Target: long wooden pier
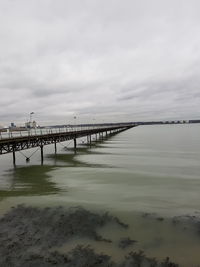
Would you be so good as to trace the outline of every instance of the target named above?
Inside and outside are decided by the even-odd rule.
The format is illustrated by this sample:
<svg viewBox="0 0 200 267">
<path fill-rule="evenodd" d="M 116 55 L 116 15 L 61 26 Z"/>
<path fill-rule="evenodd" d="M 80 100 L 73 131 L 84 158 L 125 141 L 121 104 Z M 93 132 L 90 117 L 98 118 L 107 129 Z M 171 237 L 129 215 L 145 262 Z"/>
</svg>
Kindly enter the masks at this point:
<svg viewBox="0 0 200 267">
<path fill-rule="evenodd" d="M 91 136 L 94 135 L 101 137 L 101 136 L 119 132 L 129 129 L 136 125 L 131 124 L 127 124 L 113 125 L 110 126 L 107 125 L 104 127 L 72 131 L 60 132 L 53 133 L 50 131 L 49 133 L 43 134 L 32 135 L 15 137 L 4 138 L 0 140 L 0 155 L 11 153 L 13 154 L 13 163 L 16 164 L 16 152 L 19 151 L 36 147 L 40 147 L 41 153 L 41 161 L 43 162 L 44 155 L 43 154 L 43 148 L 45 145 L 54 144 L 55 153 L 57 149 L 57 143 L 63 142 L 69 140 L 74 140 L 74 150 L 77 146 L 77 138 L 83 137 L 87 137 L 87 141 L 91 143 Z"/>
</svg>

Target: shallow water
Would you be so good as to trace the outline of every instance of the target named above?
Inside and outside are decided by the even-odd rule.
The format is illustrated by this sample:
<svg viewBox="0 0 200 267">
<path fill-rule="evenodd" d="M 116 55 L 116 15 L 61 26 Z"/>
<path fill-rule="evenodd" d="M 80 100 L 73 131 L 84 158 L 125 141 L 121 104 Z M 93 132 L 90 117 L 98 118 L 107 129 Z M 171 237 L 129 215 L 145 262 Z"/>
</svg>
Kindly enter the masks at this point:
<svg viewBox="0 0 200 267">
<path fill-rule="evenodd" d="M 117 248 L 116 242 L 121 237 L 128 236 L 139 241 L 131 249 L 143 249 L 147 255 L 162 258 L 168 256 L 185 266 L 193 266 L 200 262 L 200 257 L 198 253 L 200 242 L 200 235 L 192 228 L 185 229 L 181 226 L 173 226 L 170 217 L 187 214 L 193 215 L 200 211 L 200 124 L 196 125 L 176 125 L 140 126 L 113 136 L 101 142 L 94 143 L 91 147 L 81 143 L 86 139 L 80 139 L 78 148 L 75 154 L 71 147 L 64 149 L 63 145 L 68 145 L 69 141 L 59 146 L 57 154 L 53 153 L 53 146 L 45 146 L 45 165 L 41 165 L 39 151 L 34 154 L 29 164 L 25 164 L 25 157 L 17 152 L 17 166 L 13 168 L 11 155 L 0 156 L 0 212 L 3 213 L 12 206 L 22 203 L 29 205 L 50 206 L 62 205 L 67 207 L 78 205 L 100 212 L 106 210 L 117 216 L 131 226 L 126 231 L 108 226 L 101 232 L 115 241 L 114 245 L 91 242 L 95 249 L 110 254 L 117 260 L 125 253 Z M 143 212 L 155 213 L 151 218 L 142 217 Z M 67 244 L 63 249 L 67 249 L 77 243 L 76 239 L 71 244 Z M 35 150 L 22 151 L 29 156 Z M 160 221 L 155 218 L 163 216 L 164 220 Z M 84 244 L 91 243 L 89 240 L 82 240 Z"/>
<path fill-rule="evenodd" d="M 186 228 L 182 225 L 176 226 L 169 220 L 165 218 L 162 222 L 155 218 L 147 218 L 135 213 L 114 213 L 130 225 L 128 229 L 123 229 L 117 225 L 109 224 L 98 232 L 104 237 L 112 240 L 112 243 L 98 242 L 87 239 L 80 239 L 76 238 L 65 245 L 59 250 L 63 252 L 68 252 L 78 244 L 90 244 L 98 253 L 102 252 L 111 256 L 115 262 L 119 262 L 132 250 L 136 251 L 143 250 L 147 256 L 153 258 L 155 257 L 161 261 L 168 256 L 174 261 L 179 263 L 183 266 L 198 266 L 199 262 L 199 250 L 200 238 L 193 229 Z M 119 239 L 129 237 L 137 242 L 130 246 L 124 249 L 119 248 Z"/>
</svg>

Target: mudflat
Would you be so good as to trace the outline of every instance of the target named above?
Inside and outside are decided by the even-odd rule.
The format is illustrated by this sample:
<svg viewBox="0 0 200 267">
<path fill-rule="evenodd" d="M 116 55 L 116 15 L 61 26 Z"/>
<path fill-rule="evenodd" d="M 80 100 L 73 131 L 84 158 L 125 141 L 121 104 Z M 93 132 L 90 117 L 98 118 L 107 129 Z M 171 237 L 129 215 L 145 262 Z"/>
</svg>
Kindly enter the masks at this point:
<svg viewBox="0 0 200 267">
<path fill-rule="evenodd" d="M 45 267 L 56 266 L 92 267 L 96 266 L 107 267 L 111 266 L 116 267 L 129 267 L 133 266 L 144 267 L 176 267 L 180 265 L 173 263 L 167 258 L 160 262 L 154 258 L 149 258 L 141 251 L 132 251 L 120 262 L 114 262 L 109 255 L 96 253 L 92 247 L 88 246 L 82 246 L 78 244 L 76 247 L 67 253 L 60 253 L 59 249 L 63 244 L 67 244 L 73 237 L 85 237 L 100 242 L 107 242 L 112 243 L 112 241 L 98 234 L 97 229 L 102 227 L 109 223 L 120 225 L 118 226 L 125 229 L 129 226 L 118 219 L 118 218 L 107 213 L 99 214 L 91 212 L 81 207 L 78 207 L 66 209 L 62 207 L 40 208 L 21 205 L 13 208 L 6 214 L 0 218 L 0 266 L 24 266 L 28 267 L 41 266 Z M 118 245 L 121 249 L 133 245 L 136 241 L 127 237 L 118 241 Z"/>
</svg>

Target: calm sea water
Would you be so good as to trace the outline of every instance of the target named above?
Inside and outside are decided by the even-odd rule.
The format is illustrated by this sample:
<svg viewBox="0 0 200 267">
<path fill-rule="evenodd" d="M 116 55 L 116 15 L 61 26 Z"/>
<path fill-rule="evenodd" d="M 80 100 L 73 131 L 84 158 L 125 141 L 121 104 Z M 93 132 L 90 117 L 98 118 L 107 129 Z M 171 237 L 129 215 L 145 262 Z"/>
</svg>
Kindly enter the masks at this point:
<svg viewBox="0 0 200 267">
<path fill-rule="evenodd" d="M 12 167 L 12 155 L 0 156 L 0 213 L 2 214 L 11 207 L 21 203 L 44 206 L 60 205 L 69 206 L 80 205 L 92 210 L 101 211 L 106 210 L 118 216 L 121 220 L 131 224 L 125 235 L 139 240 L 136 249 L 143 249 L 147 255 L 161 258 L 168 256 L 186 266 L 200 263 L 200 257 L 198 253 L 200 242 L 200 235 L 198 236 L 192 231 L 184 232 L 170 223 L 170 217 L 188 214 L 192 215 L 200 213 L 200 124 L 194 125 L 176 125 L 142 126 L 136 127 L 111 137 L 101 142 L 94 142 L 91 147 L 86 145 L 84 138 L 80 139 L 78 148 L 75 154 L 69 141 L 58 145 L 58 151 L 55 156 L 53 144 L 45 147 L 45 160 L 42 166 L 40 162 L 40 151 L 33 150 L 21 151 L 28 156 L 35 152 L 31 159 L 30 163 L 26 164 L 24 155 L 17 153 L 17 167 Z M 92 245 L 99 251 L 109 252 L 117 260 L 123 253 L 109 244 L 103 245 L 93 242 Z M 105 235 L 114 239 L 124 235 L 118 228 L 110 230 L 109 226 L 103 230 Z M 161 216 L 166 219 L 161 223 L 155 220 L 147 220 L 140 215 L 145 212 L 153 213 L 157 216 Z M 86 240 L 80 240 L 85 244 L 92 241 Z M 76 244 L 72 242 L 68 248 Z"/>
</svg>

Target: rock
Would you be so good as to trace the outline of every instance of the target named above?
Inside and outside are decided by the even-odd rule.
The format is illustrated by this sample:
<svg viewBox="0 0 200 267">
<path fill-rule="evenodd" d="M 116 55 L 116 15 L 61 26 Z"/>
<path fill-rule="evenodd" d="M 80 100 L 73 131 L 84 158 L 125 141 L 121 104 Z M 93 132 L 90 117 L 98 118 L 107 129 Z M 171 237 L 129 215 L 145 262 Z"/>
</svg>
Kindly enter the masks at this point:
<svg viewBox="0 0 200 267">
<path fill-rule="evenodd" d="M 133 240 L 128 237 L 124 238 L 121 238 L 118 245 L 120 248 L 124 249 L 136 243 L 138 241 L 134 240 Z"/>
</svg>

